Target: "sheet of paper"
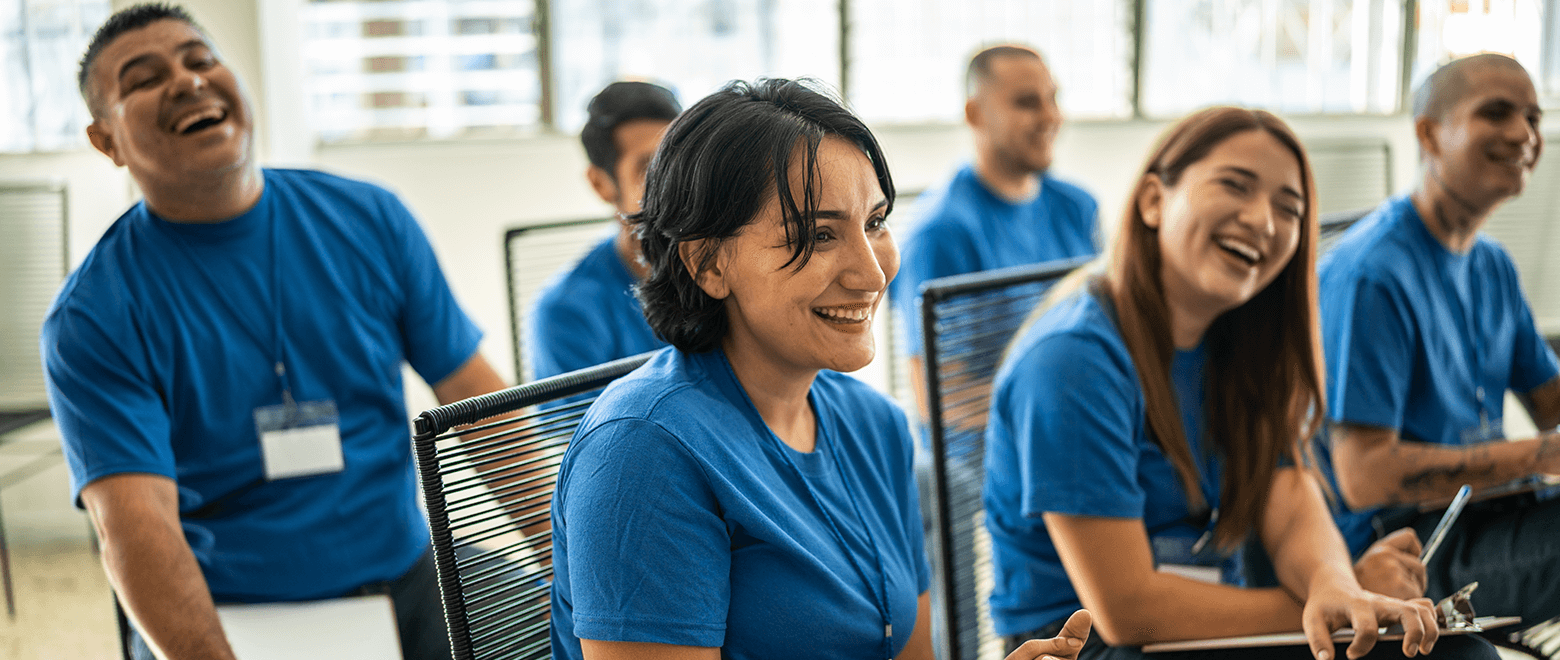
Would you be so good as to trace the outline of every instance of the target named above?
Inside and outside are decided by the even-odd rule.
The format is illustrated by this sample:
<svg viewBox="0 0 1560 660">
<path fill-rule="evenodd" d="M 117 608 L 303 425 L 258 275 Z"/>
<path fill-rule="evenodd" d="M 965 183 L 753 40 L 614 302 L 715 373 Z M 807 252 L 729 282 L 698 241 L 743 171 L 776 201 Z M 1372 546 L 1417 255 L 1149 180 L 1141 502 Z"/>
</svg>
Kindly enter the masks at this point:
<svg viewBox="0 0 1560 660">
<path fill-rule="evenodd" d="M 1308 645 L 1303 632 L 1273 634 L 1161 643 L 1146 645 L 1141 649 L 1144 653 L 1262 647 L 1275 646 Z M 1520 623 L 1520 617 L 1478 617 L 1474 621 L 1485 630 Z M 1352 629 L 1344 628 L 1333 633 L 1333 642 L 1346 643 L 1353 641 L 1354 633 Z M 1400 630 L 1393 629 L 1379 636 L 1379 641 L 1395 641 L 1404 638 Z M 1468 629 L 1444 629 L 1440 630 L 1442 636 L 1464 634 L 1472 631 Z"/>
<path fill-rule="evenodd" d="M 376 595 L 295 603 L 239 604 L 218 606 L 218 614 L 225 632 L 238 660 L 398 660 L 402 659 L 392 603 L 387 595 Z"/>
</svg>

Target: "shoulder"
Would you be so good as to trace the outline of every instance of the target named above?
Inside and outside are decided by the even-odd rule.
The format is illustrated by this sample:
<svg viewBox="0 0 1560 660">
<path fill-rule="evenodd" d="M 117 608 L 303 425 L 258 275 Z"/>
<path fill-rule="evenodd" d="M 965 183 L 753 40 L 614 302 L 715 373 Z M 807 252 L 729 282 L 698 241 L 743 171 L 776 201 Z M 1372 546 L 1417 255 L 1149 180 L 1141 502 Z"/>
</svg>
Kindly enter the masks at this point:
<svg viewBox="0 0 1560 660">
<path fill-rule="evenodd" d="M 910 218 L 910 238 L 926 237 L 934 241 L 955 234 L 963 235 L 969 232 L 971 225 L 977 221 L 979 216 L 974 207 L 979 195 L 986 194 L 969 165 L 964 165 L 948 179 L 922 193 L 909 210 Z"/>
<path fill-rule="evenodd" d="M 900 424 L 905 424 L 905 414 L 898 404 L 888 397 L 855 377 L 830 370 L 820 371 L 815 382 L 815 391 L 837 405 L 849 415 L 857 415 L 883 421 L 896 421 Z"/>
<path fill-rule="evenodd" d="M 590 408 L 581 423 L 582 430 L 616 420 L 635 419 L 654 422 L 670 429 L 685 425 L 690 419 L 706 417 L 724 404 L 710 381 L 688 356 L 669 346 L 657 352 L 648 362 L 607 386 Z"/>
<path fill-rule="evenodd" d="M 381 198 L 394 198 L 394 194 L 382 186 L 318 170 L 308 169 L 266 168 L 265 172 L 267 184 L 278 184 L 300 191 L 317 191 L 334 194 L 346 197 L 376 199 Z"/>
<path fill-rule="evenodd" d="M 79 266 L 66 277 L 53 302 L 45 322 L 46 336 L 49 325 L 59 323 L 56 317 L 76 313 L 101 318 L 117 310 L 128 309 L 138 297 L 128 293 L 132 283 L 138 280 L 138 266 L 143 260 L 156 257 L 155 252 L 161 249 L 161 242 L 136 229 L 136 223 L 146 220 L 143 203 L 138 203 L 115 221 L 90 250 Z"/>
<path fill-rule="evenodd" d="M 1405 216 L 1403 208 L 1404 198 L 1393 198 L 1384 203 L 1350 227 L 1318 262 L 1319 283 L 1324 294 L 1330 289 L 1361 281 L 1384 283 L 1416 277 L 1411 271 L 1415 260 L 1411 254 L 1414 248 L 1406 241 L 1404 223 L 1415 219 Z"/>
<path fill-rule="evenodd" d="M 997 375 L 998 388 L 1016 382 L 1050 382 L 1062 385 L 1084 378 L 1092 380 L 1105 379 L 1124 382 L 1135 382 L 1137 376 L 1129 352 L 1104 307 L 1088 292 L 1080 292 L 1059 302 L 1032 323 L 1014 342 Z M 1030 378 L 1033 373 L 1047 373 L 1048 378 Z"/>
<path fill-rule="evenodd" d="M 599 242 L 577 261 L 554 274 L 539 298 L 538 305 L 564 307 L 599 306 L 599 297 L 609 293 L 618 294 L 633 283 L 619 276 L 621 265 L 614 263 L 618 258 L 610 237 Z"/>
<path fill-rule="evenodd" d="M 1074 218 L 1092 223 L 1097 213 L 1098 203 L 1094 196 L 1078 185 L 1055 177 L 1048 173 L 1043 176 L 1042 197 L 1048 197 L 1055 206 L 1068 212 Z"/>
</svg>

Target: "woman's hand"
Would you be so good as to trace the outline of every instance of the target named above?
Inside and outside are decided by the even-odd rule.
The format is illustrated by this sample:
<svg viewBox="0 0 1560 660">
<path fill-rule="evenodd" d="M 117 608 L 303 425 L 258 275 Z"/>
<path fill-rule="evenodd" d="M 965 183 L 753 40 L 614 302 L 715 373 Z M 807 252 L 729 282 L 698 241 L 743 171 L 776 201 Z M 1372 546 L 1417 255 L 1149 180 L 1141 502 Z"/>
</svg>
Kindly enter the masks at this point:
<svg viewBox="0 0 1560 660">
<path fill-rule="evenodd" d="M 1027 641 L 1006 658 L 1008 660 L 1075 660 L 1088 637 L 1091 629 L 1091 616 L 1088 611 L 1080 609 L 1070 616 L 1057 636 L 1049 639 L 1035 639 Z"/>
<path fill-rule="evenodd" d="M 1412 599 L 1424 596 L 1427 582 L 1425 566 L 1418 559 L 1422 547 L 1413 529 L 1402 528 L 1373 543 L 1354 565 L 1355 574 L 1361 586 L 1369 591 L 1399 599 Z"/>
<path fill-rule="evenodd" d="M 1334 648 L 1331 632 L 1344 627 L 1352 627 L 1356 634 L 1345 652 L 1349 659 L 1359 658 L 1371 650 L 1377 642 L 1379 627 L 1394 623 L 1401 624 L 1404 634 L 1402 651 L 1407 658 L 1430 652 L 1438 638 L 1439 630 L 1436 624 L 1431 601 L 1425 598 L 1402 600 L 1369 592 L 1355 585 L 1320 585 L 1311 589 L 1303 611 L 1302 625 L 1314 656 L 1319 660 L 1333 660 Z"/>
</svg>

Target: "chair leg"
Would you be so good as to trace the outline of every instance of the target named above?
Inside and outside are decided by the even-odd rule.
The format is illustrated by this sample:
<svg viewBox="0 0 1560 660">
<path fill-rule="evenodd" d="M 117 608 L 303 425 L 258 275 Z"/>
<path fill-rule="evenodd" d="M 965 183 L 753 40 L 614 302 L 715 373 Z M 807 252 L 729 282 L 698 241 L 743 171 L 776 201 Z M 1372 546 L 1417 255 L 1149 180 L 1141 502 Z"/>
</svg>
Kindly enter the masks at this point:
<svg viewBox="0 0 1560 660">
<path fill-rule="evenodd" d="M 9 553 L 5 537 L 3 518 L 3 507 L 0 507 L 0 581 L 3 585 L 6 608 L 8 616 L 13 621 L 16 615 L 15 600 L 11 572 Z"/>
</svg>

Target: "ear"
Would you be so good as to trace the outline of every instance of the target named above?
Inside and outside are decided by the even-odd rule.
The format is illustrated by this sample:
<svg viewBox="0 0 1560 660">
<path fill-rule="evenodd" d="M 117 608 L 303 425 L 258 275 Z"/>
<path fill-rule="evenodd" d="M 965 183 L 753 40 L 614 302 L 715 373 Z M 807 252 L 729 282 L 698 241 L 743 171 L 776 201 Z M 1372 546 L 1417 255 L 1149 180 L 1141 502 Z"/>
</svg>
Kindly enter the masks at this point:
<svg viewBox="0 0 1560 660">
<path fill-rule="evenodd" d="M 1439 157 L 1440 153 L 1437 131 L 1440 125 L 1436 119 L 1427 116 L 1416 119 L 1414 123 L 1415 136 L 1419 144 L 1422 157 Z"/>
<path fill-rule="evenodd" d="M 725 253 L 713 239 L 706 238 L 680 242 L 678 245 L 679 257 L 697 285 L 710 297 L 719 300 L 724 300 L 730 293 L 729 285 L 724 278 L 724 261 Z M 716 251 L 706 268 L 700 268 L 701 262 L 705 261 L 704 257 L 712 249 Z"/>
<path fill-rule="evenodd" d="M 617 185 L 609 173 L 593 164 L 588 166 L 586 173 L 586 177 L 596 194 L 604 201 L 610 204 L 617 205 L 620 192 Z"/>
<path fill-rule="evenodd" d="M 964 108 L 965 120 L 967 124 L 973 128 L 979 128 L 983 120 L 981 116 L 978 100 L 972 97 L 966 100 Z"/>
<path fill-rule="evenodd" d="M 101 126 L 99 121 L 95 120 L 86 127 L 86 133 L 92 146 L 112 160 L 116 166 L 125 166 L 118 154 L 112 134 L 108 132 Z"/>
<path fill-rule="evenodd" d="M 1162 207 L 1165 195 L 1165 188 L 1163 182 L 1157 174 L 1145 174 L 1134 202 L 1145 225 L 1152 229 L 1158 230 L 1160 228 Z"/>
</svg>

